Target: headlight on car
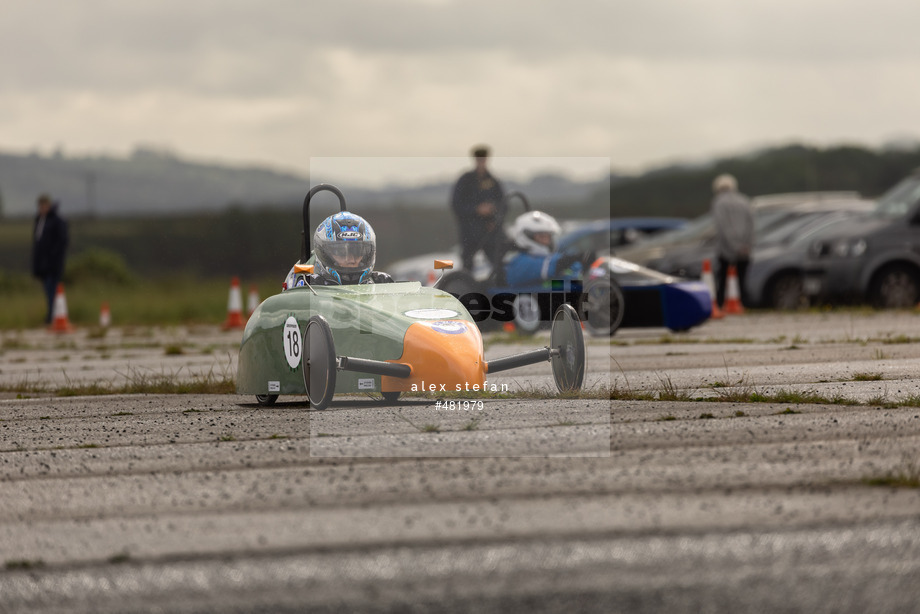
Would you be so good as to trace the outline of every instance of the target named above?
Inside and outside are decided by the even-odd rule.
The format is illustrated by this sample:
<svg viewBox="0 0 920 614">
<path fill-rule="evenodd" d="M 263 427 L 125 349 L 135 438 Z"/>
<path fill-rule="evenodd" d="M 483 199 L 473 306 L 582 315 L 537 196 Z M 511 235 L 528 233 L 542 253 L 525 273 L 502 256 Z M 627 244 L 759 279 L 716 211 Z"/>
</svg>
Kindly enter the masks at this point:
<svg viewBox="0 0 920 614">
<path fill-rule="evenodd" d="M 832 240 L 815 242 L 811 247 L 811 255 L 818 257 L 855 258 L 863 255 L 867 248 L 867 242 L 861 238 L 845 238 Z"/>
</svg>

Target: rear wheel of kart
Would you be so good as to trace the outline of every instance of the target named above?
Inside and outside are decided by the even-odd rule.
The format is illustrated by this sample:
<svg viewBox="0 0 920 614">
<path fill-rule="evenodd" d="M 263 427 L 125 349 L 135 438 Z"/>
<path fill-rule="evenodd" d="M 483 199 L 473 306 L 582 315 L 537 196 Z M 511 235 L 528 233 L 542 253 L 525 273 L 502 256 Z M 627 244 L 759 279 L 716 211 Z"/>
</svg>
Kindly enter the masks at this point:
<svg viewBox="0 0 920 614">
<path fill-rule="evenodd" d="M 512 304 L 514 316 L 514 322 L 517 328 L 521 333 L 528 334 L 533 334 L 537 332 L 541 325 L 541 316 L 540 309 L 536 295 L 526 293 L 515 296 Z"/>
<path fill-rule="evenodd" d="M 584 381 L 585 371 L 585 347 L 583 333 L 577 313 L 571 305 L 563 304 L 557 310 L 553 318 L 550 336 L 551 350 L 558 350 L 558 354 L 553 354 L 550 359 L 555 382 L 560 392 L 569 392 L 581 390 Z"/>
<path fill-rule="evenodd" d="M 401 392 L 399 391 L 392 392 L 382 392 L 382 394 L 385 404 L 390 405 L 395 404 L 398 400 L 400 396 Z"/>
<path fill-rule="evenodd" d="M 264 406 L 270 406 L 274 404 L 278 398 L 279 395 L 275 394 L 268 394 L 264 395 L 256 395 L 256 400 L 259 405 Z"/>
<path fill-rule="evenodd" d="M 304 337 L 303 377 L 308 398 L 312 406 L 320 410 L 325 409 L 330 403 L 334 394 L 336 382 L 336 359 L 333 338 L 331 328 L 323 316 L 317 315 L 310 318 L 305 330 Z"/>
<path fill-rule="evenodd" d="M 584 288 L 580 300 L 580 315 L 589 332 L 593 336 L 612 336 L 620 326 L 623 318 L 625 303 L 624 295 L 618 283 L 610 277 L 602 277 L 588 281 Z"/>
<path fill-rule="evenodd" d="M 789 272 L 783 274 L 771 283 L 768 299 L 769 305 L 775 309 L 784 310 L 796 310 L 807 306 L 808 300 L 804 292 L 804 287 L 802 277 L 800 274 Z"/>
<path fill-rule="evenodd" d="M 894 265 L 886 268 L 877 275 L 870 287 L 869 297 L 872 305 L 878 308 L 912 308 L 917 305 L 920 294 L 920 282 L 917 277 L 917 272 L 910 267 L 902 265 Z"/>
</svg>

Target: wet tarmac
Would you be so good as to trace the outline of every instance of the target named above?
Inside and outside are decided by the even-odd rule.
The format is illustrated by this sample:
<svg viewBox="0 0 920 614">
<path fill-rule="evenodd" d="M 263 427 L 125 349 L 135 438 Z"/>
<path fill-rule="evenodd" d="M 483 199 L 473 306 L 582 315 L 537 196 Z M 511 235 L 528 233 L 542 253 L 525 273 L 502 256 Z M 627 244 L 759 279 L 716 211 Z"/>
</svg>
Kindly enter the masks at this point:
<svg viewBox="0 0 920 614">
<path fill-rule="evenodd" d="M 588 339 L 588 394 L 582 399 L 551 395 L 548 365 L 536 365 L 495 377 L 512 391 L 508 398 L 468 397 L 475 407 L 444 409 L 435 398 L 409 398 L 393 407 L 369 396 L 338 398 L 327 411 L 313 411 L 303 398 L 283 398 L 267 409 L 235 394 L 54 397 L 50 391 L 69 382 L 121 382 L 142 377 L 233 377 L 240 332 L 204 328 L 54 335 L 34 330 L 0 336 L 0 612 L 427 612 L 700 611 L 917 612 L 920 604 L 920 313 L 855 312 L 788 314 L 753 313 L 715 321 L 680 335 L 663 329 L 621 330 L 611 339 Z M 523 351 L 532 345 L 503 343 L 489 339 L 486 358 Z"/>
</svg>

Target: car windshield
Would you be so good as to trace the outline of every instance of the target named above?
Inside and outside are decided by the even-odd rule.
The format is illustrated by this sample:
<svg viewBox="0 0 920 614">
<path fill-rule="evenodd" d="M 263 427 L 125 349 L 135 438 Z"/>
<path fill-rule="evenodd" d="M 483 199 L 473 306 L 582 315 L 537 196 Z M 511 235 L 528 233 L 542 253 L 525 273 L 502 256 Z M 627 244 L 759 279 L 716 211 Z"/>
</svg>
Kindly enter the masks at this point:
<svg viewBox="0 0 920 614">
<path fill-rule="evenodd" d="M 920 198 L 920 175 L 914 174 L 898 183 L 879 198 L 876 208 L 873 215 L 877 217 L 888 219 L 903 217 L 914 208 Z"/>
</svg>

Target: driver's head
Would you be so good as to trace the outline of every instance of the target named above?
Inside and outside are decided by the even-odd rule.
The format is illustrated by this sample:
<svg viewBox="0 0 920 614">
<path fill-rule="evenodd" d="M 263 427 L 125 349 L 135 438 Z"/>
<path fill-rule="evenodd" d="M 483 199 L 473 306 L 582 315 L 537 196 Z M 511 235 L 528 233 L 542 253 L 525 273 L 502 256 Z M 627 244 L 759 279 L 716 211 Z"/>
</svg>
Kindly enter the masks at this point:
<svg viewBox="0 0 920 614">
<path fill-rule="evenodd" d="M 370 282 L 370 274 L 375 263 L 376 251 L 376 239 L 374 231 L 368 222 L 359 216 L 348 212 L 341 212 L 327 218 L 318 226 L 314 235 L 313 245 L 317 263 L 317 272 L 328 280 L 338 284 L 356 284 Z"/>
<path fill-rule="evenodd" d="M 555 250 L 557 240 L 561 233 L 561 229 L 557 221 L 551 216 L 539 211 L 530 211 L 523 214 L 516 219 L 511 230 L 512 239 L 519 248 L 536 255 L 548 255 Z"/>
</svg>

